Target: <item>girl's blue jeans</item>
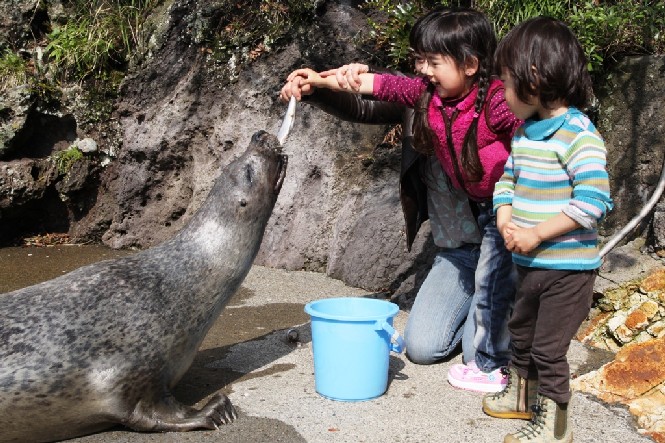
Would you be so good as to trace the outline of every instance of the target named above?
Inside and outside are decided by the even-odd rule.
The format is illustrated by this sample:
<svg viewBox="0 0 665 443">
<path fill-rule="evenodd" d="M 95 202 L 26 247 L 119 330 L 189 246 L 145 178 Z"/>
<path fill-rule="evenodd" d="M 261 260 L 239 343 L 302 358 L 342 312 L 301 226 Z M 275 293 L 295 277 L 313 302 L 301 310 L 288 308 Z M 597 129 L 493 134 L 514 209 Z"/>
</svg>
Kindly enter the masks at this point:
<svg viewBox="0 0 665 443">
<path fill-rule="evenodd" d="M 481 244 L 466 244 L 456 248 L 442 248 L 435 258 L 431 270 L 419 289 L 408 319 L 404 334 L 407 357 L 416 364 L 431 364 L 448 356 L 461 341 L 464 363 L 474 360 L 481 370 L 488 372 L 507 364 L 510 358 L 510 338 L 507 325 L 511 313 L 515 293 L 516 275 L 510 252 L 505 248 L 503 239 L 498 231 L 490 202 L 480 205 L 478 224 L 483 237 Z"/>
</svg>

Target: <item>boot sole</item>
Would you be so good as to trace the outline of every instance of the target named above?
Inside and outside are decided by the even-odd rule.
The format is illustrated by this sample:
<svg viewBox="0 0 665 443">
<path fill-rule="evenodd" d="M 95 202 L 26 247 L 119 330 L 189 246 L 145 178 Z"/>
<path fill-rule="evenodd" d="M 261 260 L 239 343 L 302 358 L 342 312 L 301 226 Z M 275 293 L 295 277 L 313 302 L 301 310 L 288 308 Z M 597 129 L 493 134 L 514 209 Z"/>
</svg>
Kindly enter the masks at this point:
<svg viewBox="0 0 665 443">
<path fill-rule="evenodd" d="M 496 418 L 509 419 L 522 419 L 529 420 L 533 417 L 531 412 L 520 412 L 516 411 L 502 412 L 497 412 L 483 406 L 483 411 L 488 415 Z"/>
</svg>

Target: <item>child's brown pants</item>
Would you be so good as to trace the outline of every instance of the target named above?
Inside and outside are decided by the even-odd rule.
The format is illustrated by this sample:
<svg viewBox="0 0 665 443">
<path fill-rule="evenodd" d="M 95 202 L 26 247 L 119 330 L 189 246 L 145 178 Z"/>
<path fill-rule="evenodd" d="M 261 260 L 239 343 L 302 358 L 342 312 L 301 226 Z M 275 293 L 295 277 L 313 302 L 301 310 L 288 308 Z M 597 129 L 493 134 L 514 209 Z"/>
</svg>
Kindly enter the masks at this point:
<svg viewBox="0 0 665 443">
<path fill-rule="evenodd" d="M 508 325 L 511 335 L 512 358 L 511 363 L 522 378 L 539 378 L 539 393 L 559 403 L 567 403 L 571 396 L 569 385 L 569 366 L 566 356 L 570 342 L 587 316 L 593 299 L 593 287 L 596 274 L 595 270 L 585 271 L 553 270 L 517 266 L 518 276 L 518 286 L 513 313 Z"/>
</svg>

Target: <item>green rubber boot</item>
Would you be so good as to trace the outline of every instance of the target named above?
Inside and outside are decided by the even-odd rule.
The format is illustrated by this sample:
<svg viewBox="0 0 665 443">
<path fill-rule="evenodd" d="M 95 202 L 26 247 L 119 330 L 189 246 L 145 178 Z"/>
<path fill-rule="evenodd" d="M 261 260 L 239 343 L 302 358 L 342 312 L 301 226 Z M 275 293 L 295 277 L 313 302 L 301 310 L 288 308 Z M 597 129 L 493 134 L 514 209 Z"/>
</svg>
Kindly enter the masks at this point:
<svg viewBox="0 0 665 443">
<path fill-rule="evenodd" d="M 572 443 L 573 439 L 571 427 L 569 425 L 569 409 L 570 403 L 557 403 L 553 400 L 538 394 L 537 402 L 533 409 L 533 416 L 530 422 L 522 428 L 516 432 L 505 436 L 504 443 Z"/>
<path fill-rule="evenodd" d="M 507 378 L 507 383 L 504 389 L 499 392 L 485 395 L 483 399 L 483 411 L 490 416 L 498 418 L 521 419 L 531 419 L 532 415 L 532 411 L 531 407 L 536 404 L 538 381 L 520 377 L 514 368 L 502 368 L 502 371 Z"/>
</svg>

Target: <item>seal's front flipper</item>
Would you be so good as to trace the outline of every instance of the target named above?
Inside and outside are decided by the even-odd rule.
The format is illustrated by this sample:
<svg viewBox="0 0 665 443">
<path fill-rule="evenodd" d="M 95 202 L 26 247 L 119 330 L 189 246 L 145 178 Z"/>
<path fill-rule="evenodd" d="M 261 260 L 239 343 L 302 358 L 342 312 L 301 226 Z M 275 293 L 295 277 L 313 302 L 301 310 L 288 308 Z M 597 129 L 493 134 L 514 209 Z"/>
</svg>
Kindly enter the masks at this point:
<svg viewBox="0 0 665 443">
<path fill-rule="evenodd" d="M 199 429 L 217 429 L 221 425 L 230 423 L 237 418 L 237 413 L 227 396 L 219 393 L 212 397 L 206 405 L 200 410 L 182 404 L 169 395 L 156 404 L 151 405 L 141 402 L 134 410 L 130 418 L 122 424 L 136 431 L 168 432 L 185 431 Z"/>
</svg>

